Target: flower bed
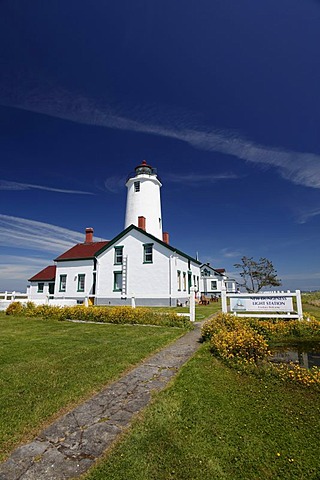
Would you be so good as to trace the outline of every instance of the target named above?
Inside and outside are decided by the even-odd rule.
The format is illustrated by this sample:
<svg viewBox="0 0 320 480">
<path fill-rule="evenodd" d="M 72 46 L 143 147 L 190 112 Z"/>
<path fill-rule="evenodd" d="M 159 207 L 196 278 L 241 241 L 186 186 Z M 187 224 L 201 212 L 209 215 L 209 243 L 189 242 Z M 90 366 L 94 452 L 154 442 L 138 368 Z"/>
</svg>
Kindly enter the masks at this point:
<svg viewBox="0 0 320 480">
<path fill-rule="evenodd" d="M 320 322 L 306 313 L 306 319 L 300 321 L 294 320 L 261 320 L 254 318 L 241 319 L 229 314 L 219 314 L 202 325 L 202 335 L 204 339 L 209 339 L 212 353 L 220 358 L 231 366 L 245 372 L 275 376 L 280 379 L 307 387 L 320 388 L 320 371 L 318 367 L 307 370 L 295 364 L 274 364 L 270 362 L 270 342 L 291 339 L 308 339 L 320 336 Z"/>
<path fill-rule="evenodd" d="M 133 308 L 129 306 L 105 307 L 92 306 L 92 307 L 79 306 L 69 307 L 62 307 L 46 305 L 42 305 L 36 306 L 33 302 L 28 302 L 25 306 L 18 302 L 13 302 L 6 310 L 6 314 L 10 315 L 31 317 L 54 318 L 60 320 L 74 320 L 90 322 L 96 322 L 116 324 L 139 324 L 176 327 L 189 329 L 193 328 L 189 319 L 185 316 L 179 316 L 174 312 L 159 312 L 150 308 L 145 308 L 141 307 Z"/>
</svg>

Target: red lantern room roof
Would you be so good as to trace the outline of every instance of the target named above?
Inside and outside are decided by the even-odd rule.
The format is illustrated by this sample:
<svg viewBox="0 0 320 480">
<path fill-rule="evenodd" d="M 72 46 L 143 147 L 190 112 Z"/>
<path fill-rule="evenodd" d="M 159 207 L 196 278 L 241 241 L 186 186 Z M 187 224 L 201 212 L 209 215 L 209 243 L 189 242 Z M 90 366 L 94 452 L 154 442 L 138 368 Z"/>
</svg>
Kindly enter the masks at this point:
<svg viewBox="0 0 320 480">
<path fill-rule="evenodd" d="M 161 181 L 157 173 L 157 169 L 153 167 L 146 162 L 146 160 L 143 160 L 140 165 L 139 165 L 135 167 L 135 171 L 129 174 L 127 180 L 127 181 L 132 178 L 134 178 L 138 175 L 143 175 L 156 176 L 160 182 L 162 182 Z"/>
<path fill-rule="evenodd" d="M 143 159 L 142 163 L 135 168 L 135 172 L 138 174 L 153 174 L 154 172 L 154 170 L 152 166 L 148 165 L 146 161 L 144 160 Z"/>
</svg>

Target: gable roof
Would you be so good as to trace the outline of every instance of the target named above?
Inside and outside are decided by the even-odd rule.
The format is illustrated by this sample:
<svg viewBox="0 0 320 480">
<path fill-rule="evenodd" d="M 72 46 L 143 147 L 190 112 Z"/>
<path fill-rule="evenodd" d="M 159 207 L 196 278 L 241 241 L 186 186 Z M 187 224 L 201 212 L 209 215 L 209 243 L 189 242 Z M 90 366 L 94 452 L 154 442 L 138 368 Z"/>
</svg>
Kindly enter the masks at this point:
<svg viewBox="0 0 320 480">
<path fill-rule="evenodd" d="M 188 259 L 189 260 L 201 265 L 201 262 L 178 249 L 173 247 L 156 237 L 142 229 L 132 224 L 119 234 L 113 239 L 108 242 L 107 245 L 103 246 L 100 250 L 96 252 L 96 257 L 102 253 L 107 249 L 119 241 L 123 237 L 128 233 L 133 230 L 141 233 L 147 237 L 155 243 L 157 243 L 174 252 Z"/>
<path fill-rule="evenodd" d="M 104 247 L 109 244 L 109 241 L 101 241 L 99 242 L 81 243 L 77 244 L 56 258 L 54 261 L 76 260 L 85 259 L 91 259 L 95 257 L 97 253 Z"/>
<path fill-rule="evenodd" d="M 222 274 L 225 273 L 225 269 L 224 268 L 220 268 L 216 269 L 218 268 L 213 269 L 217 272 Z"/>
<path fill-rule="evenodd" d="M 56 267 L 55 265 L 50 265 L 52 266 L 48 266 L 32 277 L 27 281 L 55 281 Z"/>
<path fill-rule="evenodd" d="M 54 261 L 58 262 L 62 261 L 73 260 L 92 259 L 100 255 L 107 249 L 118 242 L 122 238 L 131 231 L 135 230 L 141 233 L 147 237 L 155 243 L 155 242 L 176 253 L 200 265 L 201 265 L 201 262 L 179 250 L 166 243 L 142 229 L 132 224 L 111 240 L 107 241 L 87 243 L 81 243 L 76 245 L 55 259 Z"/>
<path fill-rule="evenodd" d="M 201 265 L 201 270 L 202 268 L 204 269 L 206 268 L 220 275 L 221 276 L 225 275 L 226 271 L 224 268 L 213 268 L 210 264 L 206 263 Z"/>
</svg>

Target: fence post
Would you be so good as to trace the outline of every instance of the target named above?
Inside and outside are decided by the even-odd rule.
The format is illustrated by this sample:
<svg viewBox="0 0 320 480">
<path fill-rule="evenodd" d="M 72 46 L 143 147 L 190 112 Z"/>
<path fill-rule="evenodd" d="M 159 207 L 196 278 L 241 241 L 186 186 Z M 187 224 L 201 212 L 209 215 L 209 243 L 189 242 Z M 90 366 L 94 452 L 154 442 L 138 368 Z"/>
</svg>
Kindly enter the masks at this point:
<svg viewBox="0 0 320 480">
<path fill-rule="evenodd" d="M 134 308 L 136 307 L 135 301 L 135 297 L 136 296 L 132 295 L 131 300 L 131 307 Z"/>
<path fill-rule="evenodd" d="M 190 311 L 190 321 L 193 322 L 195 321 L 195 287 L 191 286 L 193 287 L 190 287 L 190 303 L 189 301 L 190 307 L 189 306 Z"/>
<path fill-rule="evenodd" d="M 301 292 L 300 290 L 296 290 L 296 295 L 297 311 L 299 318 L 299 320 L 302 320 L 303 318 L 302 302 L 301 299 Z"/>
</svg>

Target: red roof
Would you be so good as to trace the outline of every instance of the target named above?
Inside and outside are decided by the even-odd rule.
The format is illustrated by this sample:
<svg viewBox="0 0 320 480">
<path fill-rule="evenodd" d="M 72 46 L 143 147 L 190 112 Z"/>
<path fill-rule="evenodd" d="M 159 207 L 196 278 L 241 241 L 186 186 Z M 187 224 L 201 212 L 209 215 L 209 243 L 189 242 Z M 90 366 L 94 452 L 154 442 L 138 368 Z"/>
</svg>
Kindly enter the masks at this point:
<svg viewBox="0 0 320 480">
<path fill-rule="evenodd" d="M 50 265 L 52 266 L 48 266 L 35 275 L 27 281 L 55 281 L 56 267 L 55 265 Z"/>
<path fill-rule="evenodd" d="M 214 270 L 219 273 L 224 273 L 225 271 L 225 269 L 223 268 L 215 268 Z"/>
<path fill-rule="evenodd" d="M 109 241 L 101 241 L 99 242 L 85 243 L 81 243 L 76 245 L 55 259 L 55 261 L 70 260 L 93 258 L 98 251 L 109 243 Z"/>
</svg>

